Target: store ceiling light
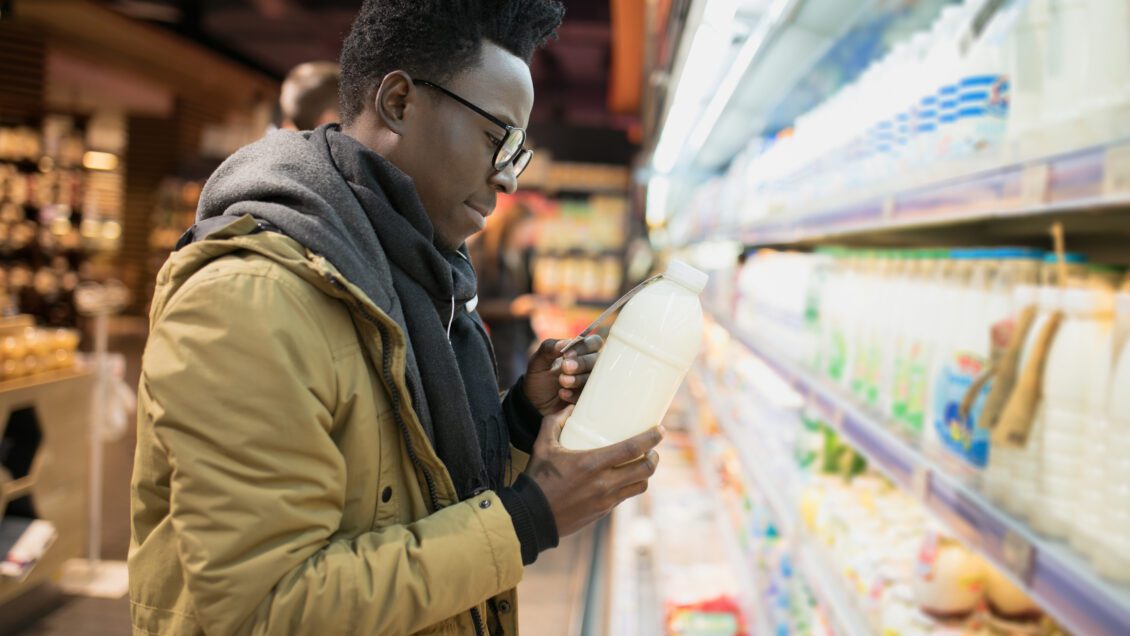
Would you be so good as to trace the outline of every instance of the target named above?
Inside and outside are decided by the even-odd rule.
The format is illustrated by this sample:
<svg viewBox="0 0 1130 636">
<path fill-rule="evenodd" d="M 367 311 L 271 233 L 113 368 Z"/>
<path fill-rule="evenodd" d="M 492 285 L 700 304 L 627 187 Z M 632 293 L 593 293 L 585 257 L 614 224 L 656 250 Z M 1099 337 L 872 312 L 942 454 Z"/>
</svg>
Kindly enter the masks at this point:
<svg viewBox="0 0 1130 636">
<path fill-rule="evenodd" d="M 710 84 L 718 75 L 718 70 L 723 67 L 728 50 L 737 6 L 736 0 L 705 0 L 706 4 L 693 36 L 688 54 L 676 79 L 674 95 L 653 157 L 653 165 L 658 173 L 670 173 L 676 165 L 689 135 L 697 120 L 702 101 L 710 89 Z"/>
<path fill-rule="evenodd" d="M 119 163 L 118 157 L 112 153 L 95 151 L 88 151 L 84 153 L 82 161 L 84 168 L 91 170 L 112 171 L 118 167 Z"/>
<path fill-rule="evenodd" d="M 785 20 L 799 4 L 801 0 L 773 0 L 766 13 L 743 44 L 736 57 L 717 89 L 694 130 L 687 145 L 690 157 L 696 156 L 706 142 L 741 81 L 768 41 L 770 36 Z"/>
</svg>

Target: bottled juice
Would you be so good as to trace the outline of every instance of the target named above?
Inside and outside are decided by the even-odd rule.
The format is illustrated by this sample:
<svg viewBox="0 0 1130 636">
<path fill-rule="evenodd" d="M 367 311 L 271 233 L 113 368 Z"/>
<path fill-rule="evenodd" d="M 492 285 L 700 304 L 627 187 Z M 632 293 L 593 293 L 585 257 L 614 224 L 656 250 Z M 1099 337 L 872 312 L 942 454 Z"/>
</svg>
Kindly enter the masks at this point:
<svg viewBox="0 0 1130 636">
<path fill-rule="evenodd" d="M 575 410 L 565 425 L 560 441 L 567 449 L 582 450 L 604 447 L 629 438 L 659 424 L 700 349 L 703 329 L 703 316 L 699 296 L 707 282 L 707 274 L 679 261 L 672 261 L 664 274 L 664 278 L 646 288 L 628 302 L 621 311 Z"/>
</svg>

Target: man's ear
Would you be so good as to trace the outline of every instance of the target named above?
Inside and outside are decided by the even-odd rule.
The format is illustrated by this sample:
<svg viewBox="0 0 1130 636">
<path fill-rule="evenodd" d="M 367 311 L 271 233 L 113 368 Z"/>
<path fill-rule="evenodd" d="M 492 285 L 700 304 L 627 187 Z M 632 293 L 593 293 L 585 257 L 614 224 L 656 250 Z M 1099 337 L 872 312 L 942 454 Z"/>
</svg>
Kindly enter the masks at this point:
<svg viewBox="0 0 1130 636">
<path fill-rule="evenodd" d="M 396 134 L 403 134 L 407 120 L 414 114 L 419 93 L 409 76 L 402 71 L 394 71 L 384 77 L 376 92 L 375 99 L 375 112 L 384 126 Z"/>
</svg>

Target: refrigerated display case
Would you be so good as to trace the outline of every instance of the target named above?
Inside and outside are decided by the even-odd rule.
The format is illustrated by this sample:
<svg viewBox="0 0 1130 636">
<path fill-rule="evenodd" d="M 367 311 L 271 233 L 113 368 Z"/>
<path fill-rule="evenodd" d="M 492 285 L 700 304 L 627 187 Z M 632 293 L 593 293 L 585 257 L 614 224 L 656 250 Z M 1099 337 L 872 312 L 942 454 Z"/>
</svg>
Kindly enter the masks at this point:
<svg viewBox="0 0 1130 636">
<path fill-rule="evenodd" d="M 1130 563 L 1124 537 L 1130 508 L 1123 477 L 1125 347 L 1130 318 L 1126 269 L 1130 262 L 1130 118 L 1130 3 L 1119 1 L 969 0 L 937 3 L 699 2 L 653 148 L 647 212 L 654 243 L 713 270 L 703 300 L 709 316 L 705 354 L 688 382 L 694 400 L 719 431 L 702 435 L 701 446 L 729 446 L 715 463 L 735 465 L 747 492 L 720 506 L 743 538 L 743 587 L 755 591 L 751 624 L 757 633 L 911 634 L 1130 634 Z M 759 593 L 784 572 L 805 584 L 814 620 L 779 621 L 778 597 Z M 706 53 L 694 36 L 730 32 L 735 44 Z M 704 114 L 688 126 L 677 121 L 688 99 Z M 814 26 L 821 8 L 840 17 L 836 25 Z"/>
</svg>

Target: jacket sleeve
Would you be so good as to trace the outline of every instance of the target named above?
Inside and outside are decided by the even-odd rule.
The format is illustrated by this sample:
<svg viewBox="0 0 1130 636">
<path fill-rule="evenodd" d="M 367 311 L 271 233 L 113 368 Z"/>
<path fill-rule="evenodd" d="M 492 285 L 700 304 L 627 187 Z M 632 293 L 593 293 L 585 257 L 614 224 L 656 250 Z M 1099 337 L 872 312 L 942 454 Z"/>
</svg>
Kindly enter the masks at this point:
<svg viewBox="0 0 1130 636">
<path fill-rule="evenodd" d="M 153 406 L 147 418 L 171 463 L 171 523 L 176 536 L 178 556 L 197 617 L 207 634 L 408 634 L 449 618 L 519 583 L 522 571 L 520 548 L 510 517 L 496 494 L 490 492 L 441 510 L 417 522 L 345 538 L 337 536 L 345 504 L 346 462 L 331 437 L 336 393 L 333 352 L 298 283 L 275 276 L 242 274 L 191 280 L 156 320 L 145 354 L 143 384 Z"/>
</svg>

